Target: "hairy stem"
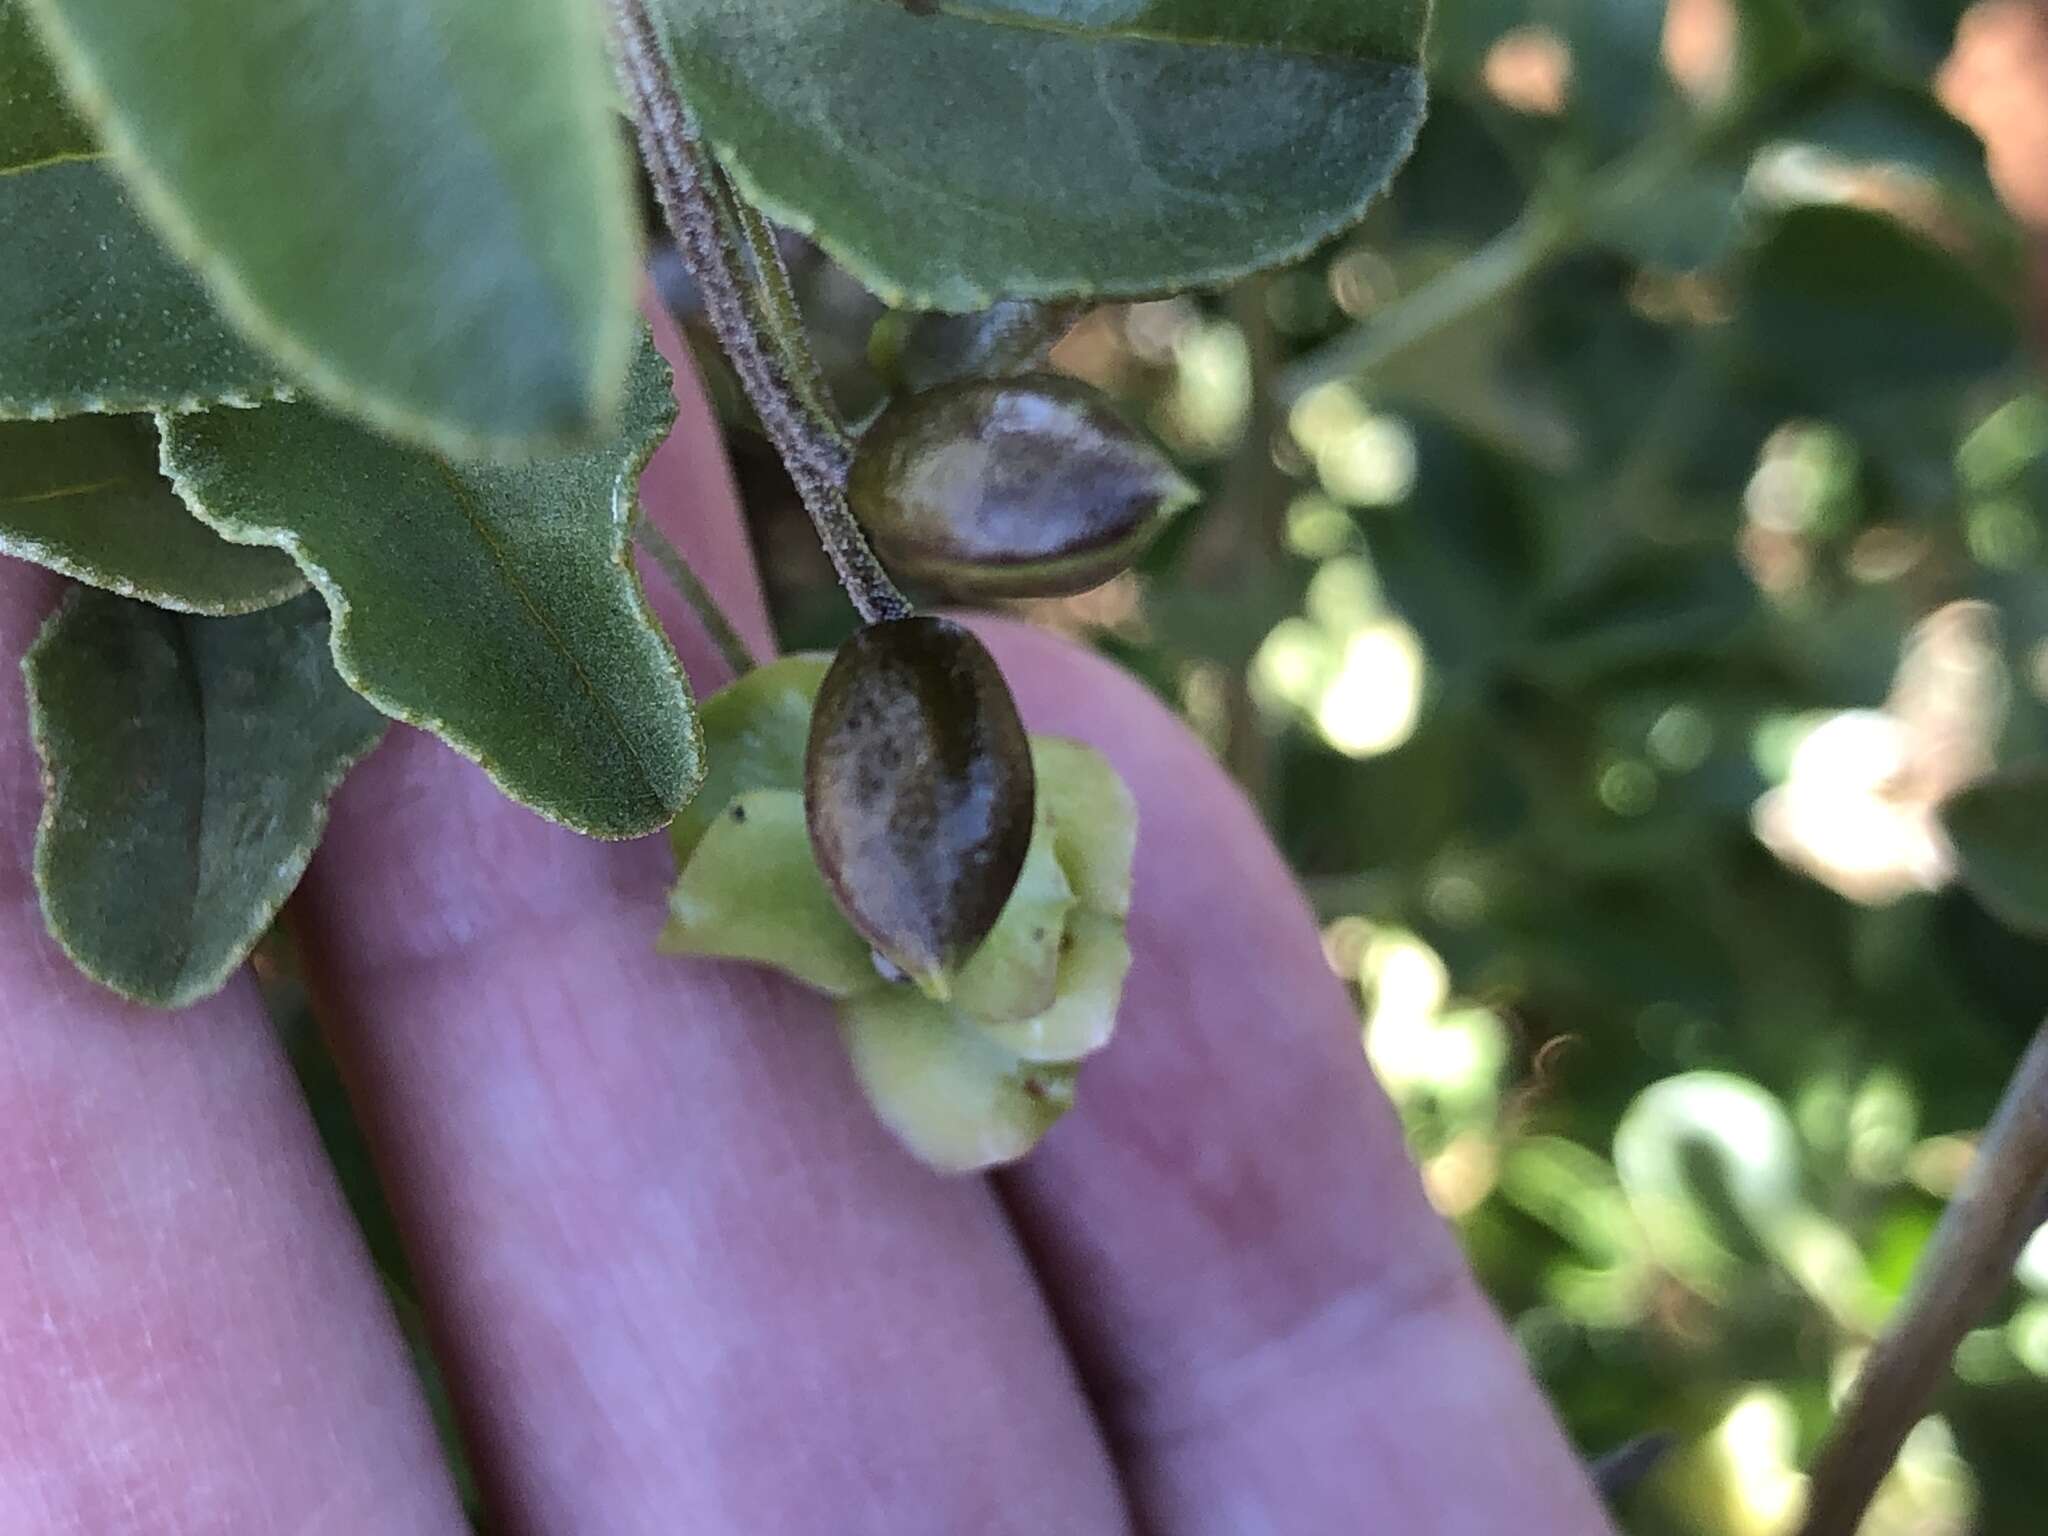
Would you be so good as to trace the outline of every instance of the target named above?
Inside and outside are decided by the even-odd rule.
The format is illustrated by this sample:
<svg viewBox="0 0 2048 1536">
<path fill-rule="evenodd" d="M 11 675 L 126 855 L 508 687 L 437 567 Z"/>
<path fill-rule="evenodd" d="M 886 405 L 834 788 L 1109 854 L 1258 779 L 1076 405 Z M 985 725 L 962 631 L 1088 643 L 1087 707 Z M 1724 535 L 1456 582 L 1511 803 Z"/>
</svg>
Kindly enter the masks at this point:
<svg viewBox="0 0 2048 1536">
<path fill-rule="evenodd" d="M 735 678 L 744 675 L 760 664 L 756 656 L 707 588 L 670 541 L 652 521 L 643 517 L 633 529 L 638 545 L 658 567 L 704 629 Z"/>
<path fill-rule="evenodd" d="M 852 443 L 841 424 L 822 371 L 807 341 L 807 334 L 790 275 L 770 227 L 762 214 L 727 184 L 730 203 L 738 218 L 739 230 L 757 274 L 765 319 L 778 338 L 791 380 L 816 419 L 829 423 L 844 456 L 850 457 Z"/>
<path fill-rule="evenodd" d="M 2048 1185 L 2048 1025 L 2042 1026 L 2016 1069 L 1964 1182 L 1930 1240 L 1909 1294 L 1893 1322 L 1867 1358 L 1814 1467 L 1802 1536 L 1852 1536 L 1908 1434 L 1947 1375 L 1951 1358 L 1962 1337 L 1979 1322 L 2009 1282 L 2017 1256 L 2040 1220 L 2040 1197 Z"/>
<path fill-rule="evenodd" d="M 812 364 L 791 362 L 790 348 L 803 348 L 802 337 L 780 333 L 757 285 L 773 285 L 774 277 L 752 271 L 745 228 L 692 113 L 676 92 L 661 37 L 642 0 L 611 0 L 611 21 L 622 83 L 632 105 L 644 159 L 678 248 L 702 288 L 707 318 L 771 441 L 781 457 L 847 594 L 865 622 L 906 616 L 912 609 L 875 557 L 848 506 L 844 488 L 848 460 L 844 435 L 837 422 L 820 416 L 797 379 Z"/>
</svg>

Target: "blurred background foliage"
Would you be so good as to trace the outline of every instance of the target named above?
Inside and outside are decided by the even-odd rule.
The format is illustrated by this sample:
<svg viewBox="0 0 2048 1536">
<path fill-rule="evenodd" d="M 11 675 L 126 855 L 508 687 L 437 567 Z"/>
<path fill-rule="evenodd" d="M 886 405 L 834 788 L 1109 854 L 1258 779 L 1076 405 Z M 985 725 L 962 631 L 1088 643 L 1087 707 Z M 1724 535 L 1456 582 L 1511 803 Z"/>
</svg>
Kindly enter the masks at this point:
<svg viewBox="0 0 2048 1536">
<path fill-rule="evenodd" d="M 1830 1404 L 1900 1292 L 2006 1075 L 2048 1001 L 2048 944 L 2007 931 L 1959 886 L 1934 807 L 1986 771 L 2048 755 L 2048 402 L 2028 335 L 2028 225 L 2048 225 L 2048 9 L 2005 0 L 1438 0 L 1432 113 L 1408 169 L 1356 234 L 1298 267 L 1225 292 L 1094 311 L 1060 344 L 1055 364 L 1114 390 L 1200 477 L 1210 496 L 1126 579 L 1032 612 L 1109 652 L 1182 710 L 1259 803 L 1321 913 L 1330 965 L 1357 988 L 1364 1045 L 1404 1116 L 1425 1180 L 1587 1452 L 1665 1428 L 1679 1445 L 1623 1511 L 1641 1536 L 1758 1536 L 1787 1529 Z M 2048 1516 L 2048 1238 L 2038 1239 L 1906 1453 L 1867 1529 L 1874 1536 L 2036 1533 Z M 834 645 L 853 622 L 775 465 L 707 346 L 787 645 Z M 880 309 L 816 256 L 795 251 L 820 347 L 851 410 L 877 398 L 865 358 Z"/>
</svg>

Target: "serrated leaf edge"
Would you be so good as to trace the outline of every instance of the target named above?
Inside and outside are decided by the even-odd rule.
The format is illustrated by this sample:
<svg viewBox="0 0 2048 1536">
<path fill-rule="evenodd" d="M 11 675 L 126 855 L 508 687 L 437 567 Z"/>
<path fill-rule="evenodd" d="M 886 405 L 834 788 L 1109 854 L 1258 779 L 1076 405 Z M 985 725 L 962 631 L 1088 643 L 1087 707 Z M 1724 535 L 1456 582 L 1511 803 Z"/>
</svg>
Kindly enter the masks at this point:
<svg viewBox="0 0 2048 1536">
<path fill-rule="evenodd" d="M 189 616 L 214 618 L 246 616 L 278 606 L 307 591 L 307 583 L 302 573 L 272 592 L 248 601 L 209 605 L 197 603 L 170 592 L 149 589 L 125 577 L 67 557 L 32 539 L 0 530 L 0 555 L 22 560 L 88 586 L 167 611 Z"/>
<path fill-rule="evenodd" d="M 164 417 L 158 416 L 160 469 L 191 513 L 231 543 L 279 548 L 295 562 L 326 603 L 331 617 L 330 648 L 337 671 L 350 688 L 390 718 L 427 731 L 482 769 L 504 795 L 548 821 L 583 835 L 607 841 L 627 841 L 662 830 L 696 793 L 707 773 L 702 725 L 693 690 L 672 641 L 654 613 L 632 553 L 632 530 L 641 513 L 637 487 L 640 475 L 672 430 L 676 413 L 673 402 L 640 440 L 630 445 L 612 486 L 613 565 L 624 575 L 635 615 L 659 640 L 685 704 L 692 763 L 690 779 L 662 817 L 646 824 L 604 828 L 564 814 L 520 795 L 507 783 L 489 752 L 428 711 L 415 710 L 381 692 L 352 661 L 347 644 L 353 609 L 342 587 L 303 548 L 299 537 L 286 528 L 263 534 L 226 526 L 205 504 L 196 487 L 173 467 L 163 433 Z M 664 804 L 672 798 L 651 782 L 648 789 Z"/>
</svg>

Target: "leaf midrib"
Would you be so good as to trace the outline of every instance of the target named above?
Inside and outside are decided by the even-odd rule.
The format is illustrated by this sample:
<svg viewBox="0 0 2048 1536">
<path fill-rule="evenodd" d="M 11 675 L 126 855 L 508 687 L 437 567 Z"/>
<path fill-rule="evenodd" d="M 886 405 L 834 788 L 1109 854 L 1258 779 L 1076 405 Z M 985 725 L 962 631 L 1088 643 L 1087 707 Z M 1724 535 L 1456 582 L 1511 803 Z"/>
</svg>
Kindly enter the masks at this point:
<svg viewBox="0 0 2048 1536">
<path fill-rule="evenodd" d="M 1376 51 L 1343 52 L 1301 46 L 1286 42 L 1257 42 L 1236 38 L 1168 33 L 1135 26 L 1092 28 L 1013 13 L 994 15 L 979 11 L 963 11 L 956 0 L 938 0 L 933 15 L 919 19 L 930 21 L 938 17 L 1003 30 L 1059 37 L 1082 42 L 1124 41 L 1291 56 L 1327 64 L 1353 65 L 1374 62 L 1395 68 L 1412 70 L 1420 68 L 1420 42 L 1416 58 L 1395 58 Z M 870 0 L 901 12 L 904 0 Z"/>
<path fill-rule="evenodd" d="M 60 500 L 132 484 L 132 480 L 122 477 L 116 477 L 95 481 L 53 488 L 49 490 L 0 497 L 0 506 L 23 506 Z"/>
<path fill-rule="evenodd" d="M 0 179 L 67 164 L 99 162 L 105 158 L 103 152 L 96 150 L 71 150 L 11 164 L 0 165 Z"/>
<path fill-rule="evenodd" d="M 436 457 L 434 465 L 455 504 L 502 575 L 509 590 L 568 665 L 577 682 L 610 723 L 619 742 L 642 781 L 643 788 L 655 805 L 667 804 L 660 783 L 607 692 L 598 686 L 552 619 L 539 604 L 472 503 L 471 493 L 450 466 Z"/>
</svg>

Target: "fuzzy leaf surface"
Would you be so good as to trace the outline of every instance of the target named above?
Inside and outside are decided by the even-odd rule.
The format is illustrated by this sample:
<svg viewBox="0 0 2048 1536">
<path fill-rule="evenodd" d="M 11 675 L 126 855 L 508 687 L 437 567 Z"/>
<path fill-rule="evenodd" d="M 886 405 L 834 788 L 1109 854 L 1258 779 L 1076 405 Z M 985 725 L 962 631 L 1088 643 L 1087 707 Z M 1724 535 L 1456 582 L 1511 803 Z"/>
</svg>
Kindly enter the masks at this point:
<svg viewBox="0 0 2048 1536">
<path fill-rule="evenodd" d="M 654 0 L 682 90 L 743 188 L 772 215 L 815 236 L 834 257 L 892 304 L 964 312 L 1007 298 L 1127 295 L 1214 284 L 1300 255 L 1355 221 L 1406 156 L 1424 112 L 1421 49 L 1429 12 L 1423 0 L 883 0 Z"/>
<path fill-rule="evenodd" d="M 217 620 L 175 614 L 90 589 L 76 590 L 24 659 L 33 728 L 48 788 L 36 851 L 36 881 L 52 933 L 84 972 L 130 999 L 166 1009 L 185 1006 L 217 991 L 240 965 L 294 888 L 326 824 L 328 798 L 348 769 L 376 745 L 385 720 L 344 685 L 329 660 L 327 616 L 311 593 L 258 614 Z"/>
<path fill-rule="evenodd" d="M 631 353 L 635 231 L 597 7 L 582 0 L 273 0 L 190 0 L 138 7 L 123 0 L 29 0 L 46 47 L 152 224 L 201 271 L 226 314 L 332 403 L 405 436 L 463 452 L 587 439 L 611 416 Z"/>
<path fill-rule="evenodd" d="M 386 713 L 432 731 L 481 765 L 508 795 L 546 816 L 590 835 L 626 839 L 659 829 L 689 800 L 704 774 L 697 714 L 676 656 L 649 609 L 630 559 L 638 474 L 675 419 L 668 369 L 647 341 L 639 354 L 619 432 L 597 449 L 518 465 L 462 464 L 384 439 L 314 405 L 298 404 L 161 419 L 167 470 L 190 509 L 229 540 L 285 549 L 326 598 L 335 620 L 334 653 L 343 678 Z"/>
<path fill-rule="evenodd" d="M 178 611 L 215 616 L 250 612 L 285 601 L 305 589 L 305 580 L 290 559 L 278 551 L 231 544 L 193 518 L 158 469 L 157 435 L 148 416 L 82 416 L 51 422 L 0 422 L 0 553 L 25 559 L 105 590 Z"/>
<path fill-rule="evenodd" d="M 85 124 L 72 112 L 32 31 L 22 0 L 0 0 L 0 418 L 43 418 L 81 413 L 185 409 L 218 402 L 254 403 L 285 390 L 279 368 L 243 341 L 218 317 L 200 279 L 168 251 L 139 215 Z"/>
</svg>

